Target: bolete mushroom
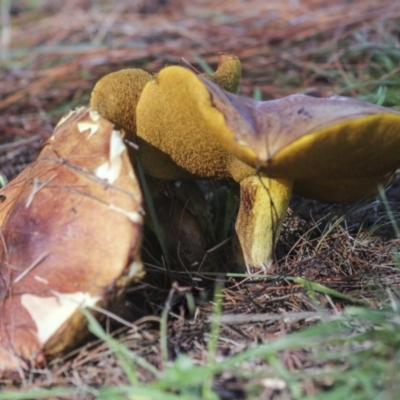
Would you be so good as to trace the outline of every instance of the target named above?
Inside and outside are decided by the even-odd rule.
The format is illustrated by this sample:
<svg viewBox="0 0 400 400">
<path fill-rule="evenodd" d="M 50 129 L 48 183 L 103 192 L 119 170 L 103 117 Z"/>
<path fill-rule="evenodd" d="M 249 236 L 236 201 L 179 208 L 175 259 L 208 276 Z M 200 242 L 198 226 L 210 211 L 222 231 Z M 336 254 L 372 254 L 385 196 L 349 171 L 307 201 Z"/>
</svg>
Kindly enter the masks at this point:
<svg viewBox="0 0 400 400">
<path fill-rule="evenodd" d="M 125 130 L 127 139 L 138 144 L 140 151 L 131 150 L 132 158 L 139 157 L 143 165 L 145 172 L 154 177 L 165 180 L 192 179 L 192 174 L 186 170 L 168 161 L 168 157 L 156 148 L 151 148 L 148 143 L 137 137 L 136 126 L 136 106 L 144 86 L 155 79 L 151 74 L 139 69 L 126 69 L 106 75 L 97 82 L 92 92 L 90 104 L 91 108 L 96 110 L 103 116 Z M 185 205 L 175 198 L 173 202 L 164 195 L 166 184 L 149 181 L 149 187 L 158 217 L 158 223 L 161 227 L 162 232 L 168 232 L 165 239 L 167 246 L 171 253 L 177 253 L 177 249 L 187 254 L 187 259 L 183 262 L 189 261 L 189 265 L 198 261 L 197 255 L 206 251 L 208 247 L 203 248 L 198 251 L 193 251 L 193 243 L 207 243 L 204 237 L 204 233 L 199 226 L 195 226 L 195 221 Z M 201 76 L 215 83 L 229 91 L 237 91 L 241 75 L 241 63 L 237 57 L 224 53 L 218 53 L 218 67 L 214 74 L 209 75 L 201 74 Z M 171 229 L 174 225 L 180 227 L 180 233 L 187 231 L 191 235 L 171 235 Z M 146 227 L 154 231 L 149 215 L 145 220 Z M 166 218 L 166 210 L 170 211 L 170 216 Z M 183 182 L 183 186 L 187 187 L 189 182 Z M 169 192 L 173 192 L 174 188 L 170 188 Z M 153 168 L 157 170 L 154 174 Z M 176 210 L 181 210 L 177 214 Z"/>
<path fill-rule="evenodd" d="M 258 102 L 226 92 L 211 82 L 182 67 L 167 67 L 145 85 L 136 107 L 136 127 L 140 150 L 139 155 L 147 173 L 159 179 L 235 179 L 241 186 L 241 202 L 235 229 L 235 240 L 238 260 L 250 271 L 257 269 L 268 270 L 273 260 L 273 252 L 290 198 L 293 184 L 295 192 L 325 201 L 338 202 L 351 202 L 367 197 L 375 191 L 378 183 L 387 184 L 398 163 L 397 153 L 399 113 L 363 102 L 340 97 L 321 99 L 299 95 L 268 102 Z M 127 126 L 133 114 L 128 114 L 108 117 L 119 125 Z M 124 102 L 128 95 L 113 95 L 111 100 Z M 382 164 L 380 157 L 390 152 L 390 157 Z"/>
<path fill-rule="evenodd" d="M 141 149 L 148 152 L 147 160 L 154 160 L 144 165 L 150 173 L 161 178 L 169 178 L 163 171 L 171 171 L 170 164 L 183 169 L 198 178 L 221 179 L 232 178 L 241 184 L 241 203 L 235 228 L 238 257 L 249 270 L 260 269 L 267 270 L 273 261 L 273 250 L 278 237 L 290 197 L 293 183 L 299 192 L 325 200 L 346 202 L 361 199 L 376 190 L 377 183 L 387 183 L 390 175 L 400 163 L 400 113 L 364 102 L 341 97 L 319 99 L 302 95 L 294 95 L 279 100 L 259 102 L 226 92 L 208 80 L 199 78 L 190 71 L 180 67 L 167 67 L 158 74 L 156 80 L 146 85 L 137 105 L 137 132 L 142 142 Z M 163 166 L 155 165 L 159 159 L 149 156 L 154 149 L 163 155 Z M 341 187 L 341 192 L 335 192 L 336 185 Z"/>
<path fill-rule="evenodd" d="M 91 98 L 91 106 L 117 125 L 127 130 L 129 139 L 138 141 L 140 150 L 138 154 L 146 172 L 156 178 L 166 180 L 181 180 L 197 178 L 226 179 L 234 178 L 238 182 L 255 174 L 253 168 L 241 162 L 226 151 L 207 128 L 197 108 L 197 104 L 191 100 L 192 95 L 185 92 L 179 93 L 176 97 L 163 94 L 164 88 L 160 92 L 161 98 L 148 100 L 150 105 L 143 99 L 139 118 L 136 105 L 146 83 L 158 82 L 158 76 L 154 82 L 150 75 L 138 70 L 123 70 L 105 76 L 95 85 Z M 230 90 L 237 90 L 241 72 L 241 64 L 237 57 L 220 53 L 218 69 L 215 74 L 206 78 L 217 83 Z M 209 98 L 209 93 L 199 79 L 193 80 L 194 74 L 188 71 L 180 79 L 189 78 L 189 85 L 178 84 L 177 89 L 184 88 L 195 82 L 194 93 L 198 87 L 204 98 Z M 250 229 L 246 237 L 250 238 L 256 233 L 257 239 L 268 247 L 273 247 L 273 244 L 268 245 L 269 236 L 260 238 L 261 233 L 250 227 L 254 224 L 244 223 L 243 231 Z M 280 226 L 282 221 L 264 216 L 262 220 L 270 221 L 270 228 L 262 228 L 268 235 L 274 226 Z M 258 245 L 244 252 L 249 255 L 255 249 L 262 252 L 261 256 L 250 255 L 252 259 L 264 258 L 264 252 Z M 282 195 L 286 208 L 290 196 L 284 183 Z M 252 207 L 246 200 L 252 198 L 242 195 L 242 203 Z M 139 119 L 141 126 L 140 133 L 136 136 Z M 263 199 L 259 199 L 257 203 L 262 204 Z M 177 71 L 187 71 L 181 67 Z M 253 178 L 249 178 L 249 188 Z M 278 230 L 274 236 L 278 238 Z M 259 212 L 255 218 L 260 218 Z M 282 211 L 275 215 L 280 216 Z"/>
<path fill-rule="evenodd" d="M 142 201 L 141 193 L 120 132 L 113 129 L 113 124 L 101 117 L 98 113 L 85 108 L 80 108 L 62 118 L 35 162 L 15 178 L 0 191 L 0 217 L 1 227 L 0 266 L 0 372 L 24 369 L 41 363 L 47 355 L 54 355 L 77 344 L 86 332 L 86 320 L 80 310 L 85 307 L 107 307 L 129 283 L 139 279 L 144 275 L 139 255 L 142 225 L 141 205 Z"/>
</svg>

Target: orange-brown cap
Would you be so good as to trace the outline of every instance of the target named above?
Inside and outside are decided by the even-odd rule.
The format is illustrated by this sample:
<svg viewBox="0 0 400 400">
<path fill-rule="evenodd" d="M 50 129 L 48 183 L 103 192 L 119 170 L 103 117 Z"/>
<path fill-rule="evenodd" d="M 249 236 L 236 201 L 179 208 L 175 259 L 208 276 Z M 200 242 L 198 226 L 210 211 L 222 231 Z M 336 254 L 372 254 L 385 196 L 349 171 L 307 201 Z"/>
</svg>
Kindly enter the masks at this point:
<svg viewBox="0 0 400 400">
<path fill-rule="evenodd" d="M 106 306 L 129 283 L 143 277 L 143 269 L 139 255 L 142 227 L 142 216 L 141 212 L 142 196 L 120 132 L 115 130 L 112 124 L 97 113 L 85 108 L 81 108 L 68 114 L 61 120 L 35 162 L 0 191 L 3 201 L 0 205 L 1 232 L 0 261 L 1 289 L 0 308 L 0 372 L 22 368 L 40 363 L 46 354 L 55 354 L 77 344 L 85 332 L 86 321 L 80 311 L 81 307 Z"/>
</svg>

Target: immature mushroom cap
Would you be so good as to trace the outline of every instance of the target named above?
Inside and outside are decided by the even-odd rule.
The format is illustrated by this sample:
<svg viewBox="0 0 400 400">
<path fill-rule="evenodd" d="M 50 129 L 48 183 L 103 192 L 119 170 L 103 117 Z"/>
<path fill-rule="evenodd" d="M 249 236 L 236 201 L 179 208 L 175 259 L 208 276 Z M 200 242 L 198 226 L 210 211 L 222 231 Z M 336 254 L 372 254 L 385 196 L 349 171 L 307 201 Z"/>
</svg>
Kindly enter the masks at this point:
<svg viewBox="0 0 400 400">
<path fill-rule="evenodd" d="M 61 120 L 35 162 L 9 183 L 0 192 L 3 200 L 0 204 L 0 212 L 2 245 L 0 249 L 0 375 L 7 371 L 24 369 L 41 363 L 46 355 L 54 355 L 77 344 L 86 332 L 86 318 L 80 313 L 81 308 L 96 306 L 106 307 L 130 283 L 141 278 L 144 274 L 139 255 L 142 223 L 140 189 L 129 160 L 120 132 L 113 129 L 113 125 L 97 113 L 83 107 L 68 114 Z"/>
<path fill-rule="evenodd" d="M 199 77 L 204 77 L 216 84 L 221 88 L 227 91 L 232 93 L 236 93 L 239 87 L 241 74 L 242 74 L 241 63 L 238 57 L 230 54 L 221 52 L 218 55 L 219 58 L 217 70 L 212 74 L 200 74 Z"/>
</svg>

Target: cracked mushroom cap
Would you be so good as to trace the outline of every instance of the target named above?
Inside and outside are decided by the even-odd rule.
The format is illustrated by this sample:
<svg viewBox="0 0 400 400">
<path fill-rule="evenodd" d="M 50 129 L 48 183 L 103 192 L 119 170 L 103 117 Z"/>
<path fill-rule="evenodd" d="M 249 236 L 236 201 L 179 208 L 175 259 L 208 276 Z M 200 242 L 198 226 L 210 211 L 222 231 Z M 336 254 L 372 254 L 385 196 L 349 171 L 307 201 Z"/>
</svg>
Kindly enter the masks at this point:
<svg viewBox="0 0 400 400">
<path fill-rule="evenodd" d="M 131 166 L 120 132 L 113 129 L 113 125 L 96 112 L 81 108 L 62 118 L 35 162 L 9 183 L 1 191 L 0 215 L 2 244 L 0 248 L 1 303 L 0 314 L 0 375 L 9 371 L 22 370 L 40 364 L 47 355 L 54 355 L 78 344 L 86 332 L 86 319 L 79 310 L 84 307 L 106 306 L 121 293 L 128 283 L 138 280 L 143 276 L 143 268 L 139 256 L 142 225 L 141 205 L 142 200 L 139 186 Z"/>
</svg>

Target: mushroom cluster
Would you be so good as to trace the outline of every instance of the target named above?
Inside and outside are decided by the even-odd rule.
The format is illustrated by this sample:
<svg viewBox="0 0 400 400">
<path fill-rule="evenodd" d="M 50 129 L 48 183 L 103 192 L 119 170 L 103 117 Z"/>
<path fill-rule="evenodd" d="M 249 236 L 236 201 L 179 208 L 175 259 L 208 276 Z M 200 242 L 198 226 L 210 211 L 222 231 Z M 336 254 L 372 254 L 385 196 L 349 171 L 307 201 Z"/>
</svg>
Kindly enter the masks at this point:
<svg viewBox="0 0 400 400">
<path fill-rule="evenodd" d="M 215 179 L 236 181 L 240 187 L 240 206 L 235 226 L 234 243 L 236 261 L 250 273 L 268 270 L 273 261 L 275 247 L 292 192 L 327 202 L 354 202 L 375 194 L 378 184 L 387 185 L 400 162 L 400 112 L 343 97 L 317 98 L 301 95 L 293 95 L 277 100 L 261 102 L 236 94 L 241 74 L 240 60 L 233 56 L 221 54 L 218 70 L 212 75 L 198 75 L 183 67 L 173 66 L 164 68 L 155 76 L 141 70 L 124 70 L 108 75 L 97 83 L 91 96 L 91 108 L 80 108 L 62 118 L 36 161 L 0 191 L 0 296 L 0 374 L 9 370 L 19 371 L 42 362 L 47 354 L 54 355 L 77 344 L 85 332 L 85 321 L 81 309 L 87 307 L 98 312 L 112 303 L 129 283 L 139 280 L 144 274 L 139 254 L 142 230 L 142 199 L 141 190 L 132 165 L 135 157 L 139 157 L 146 173 L 155 178 L 166 180 Z M 179 215 L 186 228 L 187 243 L 191 242 L 191 233 L 199 230 L 193 217 Z M 163 188 L 153 181 L 150 188 L 158 203 L 162 203 Z M 139 144 L 139 150 L 128 154 L 123 138 Z M 186 212 L 182 205 L 178 214 Z M 203 243 L 200 235 L 196 243 Z"/>
<path fill-rule="evenodd" d="M 122 75 L 109 75 L 100 80 L 92 93 L 91 106 L 97 110 L 100 103 L 106 110 L 106 117 L 118 125 L 128 129 L 139 145 L 138 155 L 147 173 L 156 178 L 168 180 L 200 179 L 233 180 L 239 183 L 241 192 L 240 206 L 235 226 L 234 243 L 236 261 L 250 272 L 268 271 L 273 261 L 275 247 L 292 192 L 326 202 L 356 202 L 376 193 L 378 184 L 387 185 L 393 173 L 400 164 L 400 112 L 361 101 L 343 97 L 316 98 L 304 95 L 293 95 L 278 100 L 259 102 L 223 89 L 237 89 L 237 85 L 220 85 L 225 79 L 219 81 L 197 75 L 184 67 L 172 66 L 163 69 L 143 86 L 140 95 L 136 92 L 135 85 L 127 86 Z M 231 65 L 240 65 L 236 58 L 224 56 L 220 68 L 229 61 Z M 241 68 L 230 68 L 237 80 Z M 131 98 L 130 109 L 125 102 Z M 100 89 L 106 85 L 108 90 Z"/>
<path fill-rule="evenodd" d="M 124 141 L 125 133 L 102 115 L 110 113 L 109 98 L 100 98 L 95 110 L 82 107 L 62 117 L 52 135 L 45 144 L 36 161 L 0 190 L 0 306 L 0 375 L 16 372 L 22 376 L 23 370 L 43 364 L 47 356 L 52 356 L 76 346 L 88 332 L 82 309 L 88 308 L 98 317 L 104 315 L 104 307 L 112 307 L 128 285 L 144 277 L 140 254 L 143 215 L 141 190 Z M 123 115 L 132 111 L 129 101 L 136 103 L 145 84 L 155 78 L 142 70 L 127 70 L 116 74 L 123 80 L 115 79 L 111 94 L 129 92 L 134 96 L 126 101 L 126 109 L 121 111 L 119 106 L 110 112 Z M 231 79 L 231 57 L 227 57 L 224 68 L 208 78 L 227 87 L 237 85 L 239 77 Z M 176 216 L 185 223 L 180 237 L 197 235 L 198 241 L 190 245 L 200 244 L 202 240 L 193 217 L 185 214 Z M 129 140 L 135 138 L 128 135 L 136 130 L 136 120 L 134 117 L 125 128 Z M 156 200 L 162 198 L 161 186 L 153 185 L 152 193 Z"/>
</svg>

